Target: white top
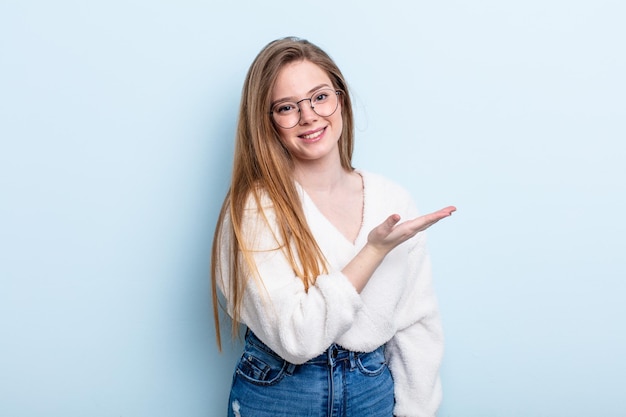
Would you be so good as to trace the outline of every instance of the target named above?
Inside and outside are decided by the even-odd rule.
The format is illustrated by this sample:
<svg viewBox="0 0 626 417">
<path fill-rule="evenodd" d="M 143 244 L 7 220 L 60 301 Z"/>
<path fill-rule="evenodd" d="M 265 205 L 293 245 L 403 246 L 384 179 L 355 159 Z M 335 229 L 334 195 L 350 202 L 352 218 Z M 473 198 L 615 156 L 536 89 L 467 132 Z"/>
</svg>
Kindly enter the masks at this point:
<svg viewBox="0 0 626 417">
<path fill-rule="evenodd" d="M 392 250 L 383 261 L 360 294 L 340 271 L 366 245 L 368 233 L 392 214 L 397 213 L 405 220 L 416 217 L 418 213 L 410 196 L 403 188 L 377 175 L 359 171 L 363 178 L 364 186 L 363 224 L 355 243 L 348 241 L 317 208 L 302 188 L 298 185 L 306 220 L 329 265 L 329 273 L 318 277 L 315 285 L 305 292 L 303 283 L 294 273 L 279 246 L 274 212 L 267 195 L 261 200 L 267 223 L 258 209 L 254 199 L 250 198 L 243 221 L 247 247 L 254 248 L 254 257 L 263 285 L 251 278 L 244 296 L 241 319 L 264 343 L 290 363 L 301 364 L 321 354 L 333 343 L 357 352 L 369 352 L 386 343 L 387 360 L 394 381 L 395 401 L 394 415 L 400 417 L 434 417 L 441 400 L 439 370 L 443 352 L 443 339 L 436 299 L 432 286 L 431 269 L 423 232 Z M 228 279 L 229 219 L 227 215 L 223 231 L 221 269 L 222 280 Z M 228 287 L 218 280 L 221 289 Z"/>
</svg>

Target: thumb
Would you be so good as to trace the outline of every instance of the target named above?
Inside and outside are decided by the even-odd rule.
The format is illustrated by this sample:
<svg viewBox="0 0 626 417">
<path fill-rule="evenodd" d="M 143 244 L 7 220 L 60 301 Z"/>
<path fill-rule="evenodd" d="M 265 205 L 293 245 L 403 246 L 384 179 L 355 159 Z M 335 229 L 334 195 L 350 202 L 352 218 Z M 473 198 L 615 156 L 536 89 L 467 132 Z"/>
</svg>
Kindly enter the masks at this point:
<svg viewBox="0 0 626 417">
<path fill-rule="evenodd" d="M 384 230 L 387 234 L 391 232 L 396 224 L 400 221 L 401 216 L 397 214 L 392 214 L 384 221 L 383 226 Z"/>
</svg>

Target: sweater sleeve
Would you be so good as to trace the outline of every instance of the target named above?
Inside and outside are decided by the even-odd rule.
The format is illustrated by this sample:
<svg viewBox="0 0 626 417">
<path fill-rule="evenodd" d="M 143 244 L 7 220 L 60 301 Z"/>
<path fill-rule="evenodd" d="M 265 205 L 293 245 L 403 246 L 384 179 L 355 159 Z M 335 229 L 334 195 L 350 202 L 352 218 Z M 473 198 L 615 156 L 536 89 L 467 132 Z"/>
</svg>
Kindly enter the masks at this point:
<svg viewBox="0 0 626 417">
<path fill-rule="evenodd" d="M 287 361 L 298 365 L 320 354 L 351 326 L 357 313 L 362 307 L 361 298 L 353 286 L 340 271 L 332 271 L 317 278 L 315 284 L 305 291 L 304 284 L 291 267 L 281 247 L 273 209 L 268 205 L 264 205 L 262 211 L 251 202 L 246 209 L 242 225 L 244 230 L 243 243 L 247 247 L 258 272 L 256 276 L 245 268 L 248 273 L 241 314 L 241 321 L 246 325 L 267 345 Z M 229 245 L 229 218 L 227 217 L 223 228 L 222 253 L 227 253 Z M 222 281 L 229 278 L 227 258 L 221 256 L 220 266 Z M 229 286 L 223 281 L 220 286 L 227 300 L 229 296 L 223 289 Z"/>
<path fill-rule="evenodd" d="M 430 260 L 426 251 L 424 232 L 416 236 L 416 244 L 409 249 L 409 290 L 399 306 L 398 321 L 398 330 L 386 346 L 387 359 L 393 376 L 396 404 L 394 410 L 394 417 L 434 417 L 440 404 L 442 395 L 439 371 L 443 354 L 443 337 L 436 297 L 433 288 Z"/>
</svg>

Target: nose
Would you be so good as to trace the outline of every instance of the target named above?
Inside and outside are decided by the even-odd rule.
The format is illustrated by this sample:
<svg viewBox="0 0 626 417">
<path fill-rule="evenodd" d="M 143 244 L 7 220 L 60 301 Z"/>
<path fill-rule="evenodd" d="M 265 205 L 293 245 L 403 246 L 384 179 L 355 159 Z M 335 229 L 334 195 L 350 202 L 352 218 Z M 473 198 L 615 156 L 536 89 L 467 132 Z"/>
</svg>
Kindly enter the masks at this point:
<svg viewBox="0 0 626 417">
<path fill-rule="evenodd" d="M 299 108 L 300 114 L 300 119 L 299 123 L 302 124 L 310 123 L 311 121 L 316 120 L 317 116 L 318 116 L 313 109 L 311 99 L 304 99 L 297 103 Z M 308 100 L 308 104 L 304 104 L 302 103 Z"/>
</svg>

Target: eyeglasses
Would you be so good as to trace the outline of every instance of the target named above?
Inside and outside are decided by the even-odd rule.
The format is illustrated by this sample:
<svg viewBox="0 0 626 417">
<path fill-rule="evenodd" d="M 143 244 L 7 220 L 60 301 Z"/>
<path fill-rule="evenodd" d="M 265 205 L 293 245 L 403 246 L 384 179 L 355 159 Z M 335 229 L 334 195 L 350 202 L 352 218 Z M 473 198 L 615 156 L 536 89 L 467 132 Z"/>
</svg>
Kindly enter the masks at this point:
<svg viewBox="0 0 626 417">
<path fill-rule="evenodd" d="M 277 125 L 285 129 L 289 129 L 294 127 L 300 122 L 301 114 L 300 103 L 308 100 L 313 111 L 318 115 L 322 117 L 327 117 L 332 115 L 338 109 L 338 97 L 342 92 L 339 90 L 333 90 L 329 88 L 316 91 L 310 98 L 305 98 L 299 101 L 295 102 L 286 101 L 277 103 L 272 107 L 271 116 Z"/>
</svg>

